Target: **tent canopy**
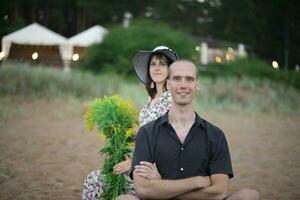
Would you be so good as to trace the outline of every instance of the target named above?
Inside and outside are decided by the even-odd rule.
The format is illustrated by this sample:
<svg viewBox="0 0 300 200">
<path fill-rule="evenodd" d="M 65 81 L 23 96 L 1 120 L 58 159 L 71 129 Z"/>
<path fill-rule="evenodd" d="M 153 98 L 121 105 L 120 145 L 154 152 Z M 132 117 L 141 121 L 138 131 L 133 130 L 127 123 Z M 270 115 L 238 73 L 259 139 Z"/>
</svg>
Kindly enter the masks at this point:
<svg viewBox="0 0 300 200">
<path fill-rule="evenodd" d="M 2 41 L 8 42 L 12 42 L 18 44 L 40 45 L 60 45 L 65 42 L 66 42 L 66 38 L 36 23 L 33 23 L 21 29 L 7 35 L 2 38 Z"/>
<path fill-rule="evenodd" d="M 102 42 L 102 41 L 104 37 L 107 33 L 109 31 L 103 27 L 99 25 L 96 25 L 82 32 L 77 34 L 70 38 L 69 39 L 68 41 L 71 46 L 74 46 L 87 47 L 93 44 Z"/>
<path fill-rule="evenodd" d="M 58 45 L 61 49 L 61 46 L 65 44 L 68 40 L 66 38 L 36 23 L 33 23 L 21 29 L 7 35 L 2 38 L 2 51 L 4 51 L 6 58 L 8 55 L 10 50 L 11 44 L 12 43 L 24 45 Z"/>
</svg>

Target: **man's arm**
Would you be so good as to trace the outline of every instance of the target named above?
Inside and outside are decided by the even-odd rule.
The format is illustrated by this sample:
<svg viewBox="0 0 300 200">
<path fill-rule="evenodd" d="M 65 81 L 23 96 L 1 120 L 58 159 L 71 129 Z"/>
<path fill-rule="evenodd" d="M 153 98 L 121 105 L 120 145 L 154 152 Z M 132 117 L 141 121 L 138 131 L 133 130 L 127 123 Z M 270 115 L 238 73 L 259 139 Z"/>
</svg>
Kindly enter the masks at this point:
<svg viewBox="0 0 300 200">
<path fill-rule="evenodd" d="M 211 177 L 212 185 L 208 187 L 200 189 L 190 192 L 188 192 L 182 195 L 177 196 L 176 199 L 177 200 L 204 200 L 202 199 L 209 200 L 219 200 L 223 199 L 227 196 L 229 181 L 228 175 L 224 174 L 213 174 L 215 175 L 211 175 Z"/>
<path fill-rule="evenodd" d="M 142 177 L 135 171 L 133 173 L 134 182 L 136 193 L 139 198 L 146 199 L 168 199 L 173 198 L 179 195 L 196 190 L 207 187 L 210 185 L 210 178 L 208 177 L 195 176 L 190 178 L 174 180 L 156 179 L 149 179 Z"/>
</svg>

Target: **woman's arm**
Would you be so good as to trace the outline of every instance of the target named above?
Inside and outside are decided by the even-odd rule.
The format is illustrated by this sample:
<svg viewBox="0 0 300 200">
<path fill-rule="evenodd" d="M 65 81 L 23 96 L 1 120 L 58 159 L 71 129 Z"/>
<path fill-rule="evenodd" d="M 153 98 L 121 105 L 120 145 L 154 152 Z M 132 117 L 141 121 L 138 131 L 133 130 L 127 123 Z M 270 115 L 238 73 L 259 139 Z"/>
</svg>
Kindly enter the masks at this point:
<svg viewBox="0 0 300 200">
<path fill-rule="evenodd" d="M 113 170 L 114 174 L 118 175 L 124 173 L 129 172 L 131 169 L 132 160 L 130 158 L 126 158 L 128 159 L 124 161 L 117 164 L 113 167 Z"/>
</svg>

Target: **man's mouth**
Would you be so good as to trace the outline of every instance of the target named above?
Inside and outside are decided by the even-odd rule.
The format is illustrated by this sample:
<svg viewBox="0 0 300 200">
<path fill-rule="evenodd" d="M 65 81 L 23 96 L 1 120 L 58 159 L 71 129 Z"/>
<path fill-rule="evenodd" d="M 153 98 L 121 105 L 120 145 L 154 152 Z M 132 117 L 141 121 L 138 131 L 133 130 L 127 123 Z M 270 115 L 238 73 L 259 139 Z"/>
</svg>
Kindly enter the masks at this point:
<svg viewBox="0 0 300 200">
<path fill-rule="evenodd" d="M 186 92 L 178 92 L 178 94 L 181 94 L 186 95 L 190 93 Z"/>
</svg>

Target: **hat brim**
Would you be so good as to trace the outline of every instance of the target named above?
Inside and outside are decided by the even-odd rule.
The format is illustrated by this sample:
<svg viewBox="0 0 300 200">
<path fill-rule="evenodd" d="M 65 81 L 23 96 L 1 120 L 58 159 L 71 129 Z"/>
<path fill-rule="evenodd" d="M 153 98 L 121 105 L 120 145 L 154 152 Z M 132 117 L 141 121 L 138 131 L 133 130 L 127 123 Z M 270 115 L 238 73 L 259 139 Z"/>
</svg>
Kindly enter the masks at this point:
<svg viewBox="0 0 300 200">
<path fill-rule="evenodd" d="M 142 83 L 146 84 L 148 80 L 148 64 L 150 56 L 154 53 L 160 53 L 166 56 L 173 62 L 179 59 L 176 53 L 171 51 L 167 49 L 160 49 L 162 50 L 152 51 L 140 51 L 135 54 L 132 59 L 132 62 L 136 73 L 139 79 Z"/>
</svg>

